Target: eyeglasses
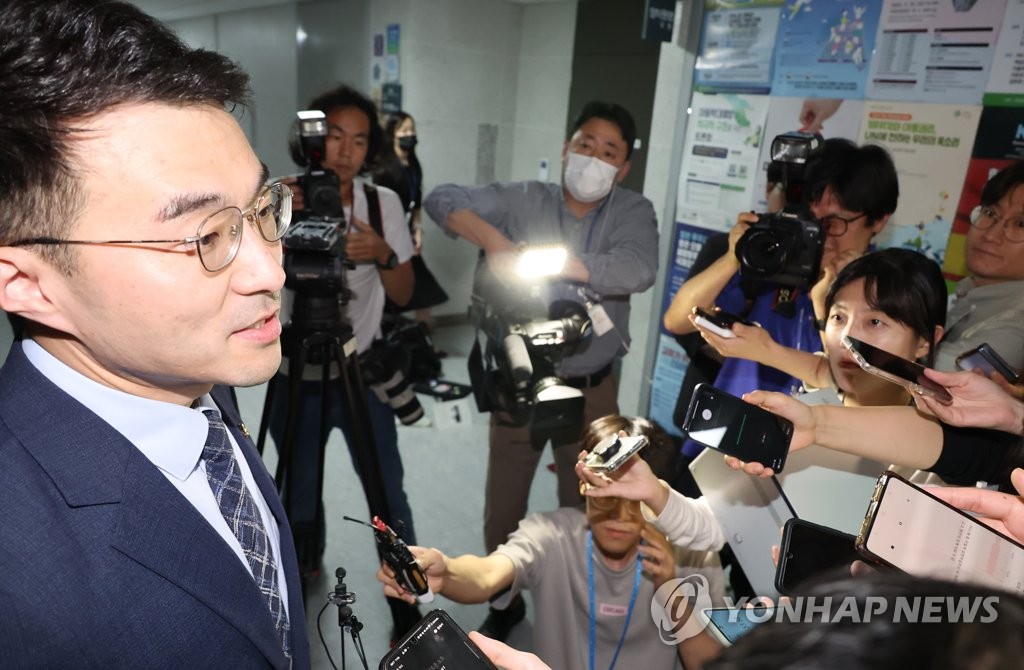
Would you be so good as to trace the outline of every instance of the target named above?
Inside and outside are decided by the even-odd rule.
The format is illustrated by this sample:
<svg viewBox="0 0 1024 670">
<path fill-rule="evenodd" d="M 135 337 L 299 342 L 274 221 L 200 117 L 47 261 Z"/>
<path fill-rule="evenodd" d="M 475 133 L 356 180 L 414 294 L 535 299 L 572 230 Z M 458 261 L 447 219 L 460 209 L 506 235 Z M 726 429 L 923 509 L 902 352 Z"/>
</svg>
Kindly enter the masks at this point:
<svg viewBox="0 0 1024 670">
<path fill-rule="evenodd" d="M 817 221 L 827 236 L 838 237 L 845 235 L 851 223 L 867 216 L 863 213 L 850 218 L 845 218 L 835 214 L 831 214 L 817 219 Z"/>
<path fill-rule="evenodd" d="M 233 261 L 240 247 L 245 220 L 249 222 L 266 242 L 278 242 L 284 236 L 290 225 L 292 212 L 292 193 L 287 185 L 277 183 L 263 188 L 252 207 L 245 210 L 232 206 L 221 209 L 207 217 L 200 223 L 196 235 L 180 239 L 152 240 L 73 240 L 44 237 L 31 238 L 15 241 L 7 246 L 54 245 L 113 245 L 178 244 L 194 244 L 201 264 L 208 272 L 218 272 Z"/>
<path fill-rule="evenodd" d="M 1003 232 L 1006 240 L 1016 243 L 1024 242 L 1024 217 L 1009 218 L 1013 215 L 1000 216 L 993 207 L 982 205 L 974 207 L 970 214 L 970 222 L 973 227 L 979 230 L 986 230 L 999 223 L 1003 223 Z"/>
</svg>

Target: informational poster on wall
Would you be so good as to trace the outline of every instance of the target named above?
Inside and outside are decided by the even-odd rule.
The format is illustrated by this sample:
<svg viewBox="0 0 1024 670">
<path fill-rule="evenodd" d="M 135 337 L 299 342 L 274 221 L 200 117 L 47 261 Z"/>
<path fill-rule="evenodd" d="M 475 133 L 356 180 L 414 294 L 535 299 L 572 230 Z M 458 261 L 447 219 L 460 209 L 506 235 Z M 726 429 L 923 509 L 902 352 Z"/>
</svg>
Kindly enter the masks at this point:
<svg viewBox="0 0 1024 670">
<path fill-rule="evenodd" d="M 871 61 L 867 96 L 872 99 L 977 104 L 981 103 L 1006 7 L 1006 0 L 987 0 L 976 2 L 970 0 L 923 2 L 916 0 L 884 0 L 877 46 Z"/>
<path fill-rule="evenodd" d="M 726 0 L 709 0 L 705 4 L 704 19 L 700 50 L 696 65 L 695 84 L 697 90 L 707 92 L 728 92 L 769 93 L 772 79 L 772 56 L 779 24 L 782 0 L 755 0 L 743 4 L 742 8 L 734 8 L 737 3 Z"/>
<path fill-rule="evenodd" d="M 1024 0 L 1009 0 L 1007 6 L 995 50 L 995 54 L 983 100 L 985 105 L 1024 107 Z"/>
<path fill-rule="evenodd" d="M 762 212 L 767 209 L 766 191 L 768 166 L 771 160 L 771 145 L 774 138 L 783 133 L 794 131 L 817 132 L 827 139 L 840 137 L 858 141 L 864 102 L 857 100 L 799 98 L 772 96 L 770 100 L 758 169 L 755 178 L 755 211 Z"/>
<path fill-rule="evenodd" d="M 980 195 L 985 184 L 995 173 L 1016 161 L 1024 160 L 1024 114 L 1020 108 L 1008 107 L 985 107 L 981 114 L 980 121 L 958 204 L 952 232 L 947 247 L 943 268 L 948 279 L 957 280 L 968 274 L 964 256 L 964 241 L 969 228 L 969 215 L 972 209 L 980 203 Z"/>
<path fill-rule="evenodd" d="M 649 416 L 673 435 L 681 436 L 681 432 L 673 423 L 673 414 L 681 385 L 689 360 L 687 354 L 670 333 L 659 327 L 658 349 L 653 374 Z M 673 246 L 667 269 L 660 315 L 664 314 L 676 293 L 685 280 L 698 254 L 712 232 L 677 221 L 673 233 Z M 685 216 L 692 217 L 696 213 L 692 212 Z"/>
<path fill-rule="evenodd" d="M 899 178 L 900 193 L 898 208 L 886 228 L 875 240 L 879 247 L 897 246 L 920 251 L 937 262 L 942 263 L 982 108 L 976 105 L 950 105 L 865 101 L 860 143 L 880 144 L 889 150 L 896 165 Z"/>
<path fill-rule="evenodd" d="M 795 0 L 783 7 L 775 52 L 772 94 L 784 96 L 806 96 L 826 98 L 864 99 L 869 70 L 869 62 L 875 45 L 882 0 Z"/>
<path fill-rule="evenodd" d="M 688 221 L 700 227 L 722 231 L 731 228 L 738 212 L 750 209 L 755 198 L 753 190 L 769 97 L 755 95 L 694 93 L 684 148 L 683 168 L 681 172 L 677 200 L 677 220 L 683 220 L 682 213 L 696 212 L 696 218 Z"/>
</svg>

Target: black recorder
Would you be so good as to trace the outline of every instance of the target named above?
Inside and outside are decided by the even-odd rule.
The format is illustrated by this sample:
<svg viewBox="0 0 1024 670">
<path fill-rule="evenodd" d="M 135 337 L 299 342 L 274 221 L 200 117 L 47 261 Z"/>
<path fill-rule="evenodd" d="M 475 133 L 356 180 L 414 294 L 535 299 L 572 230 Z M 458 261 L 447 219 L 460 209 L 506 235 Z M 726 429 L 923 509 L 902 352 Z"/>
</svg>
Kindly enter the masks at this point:
<svg viewBox="0 0 1024 670">
<path fill-rule="evenodd" d="M 427 603 L 433 601 L 434 595 L 430 589 L 425 574 L 406 544 L 393 530 L 378 517 L 373 517 L 372 524 L 346 516 L 342 516 L 346 520 L 369 526 L 374 529 L 374 536 L 383 559 L 395 574 L 396 579 L 405 590 L 416 595 L 420 602 Z"/>
</svg>

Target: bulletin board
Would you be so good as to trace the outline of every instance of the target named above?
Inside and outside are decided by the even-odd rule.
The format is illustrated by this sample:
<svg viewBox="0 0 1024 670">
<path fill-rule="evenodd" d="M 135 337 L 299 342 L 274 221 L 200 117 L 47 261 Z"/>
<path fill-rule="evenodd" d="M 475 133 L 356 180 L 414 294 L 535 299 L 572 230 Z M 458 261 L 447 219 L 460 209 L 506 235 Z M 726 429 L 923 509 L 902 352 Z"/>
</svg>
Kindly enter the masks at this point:
<svg viewBox="0 0 1024 670">
<path fill-rule="evenodd" d="M 963 242 L 971 209 L 979 202 L 981 188 L 991 175 L 1014 160 L 1024 159 L 1024 0 L 706 0 L 677 192 L 672 247 L 661 305 L 666 309 L 707 235 L 730 230 L 739 211 L 765 211 L 764 191 L 771 139 L 784 131 L 807 130 L 886 147 L 896 164 L 900 188 L 899 206 L 875 244 L 915 249 L 940 263 L 950 283 L 964 277 Z M 671 415 L 688 358 L 673 336 L 661 328 L 655 361 L 649 415 L 672 433 L 678 434 Z"/>
</svg>

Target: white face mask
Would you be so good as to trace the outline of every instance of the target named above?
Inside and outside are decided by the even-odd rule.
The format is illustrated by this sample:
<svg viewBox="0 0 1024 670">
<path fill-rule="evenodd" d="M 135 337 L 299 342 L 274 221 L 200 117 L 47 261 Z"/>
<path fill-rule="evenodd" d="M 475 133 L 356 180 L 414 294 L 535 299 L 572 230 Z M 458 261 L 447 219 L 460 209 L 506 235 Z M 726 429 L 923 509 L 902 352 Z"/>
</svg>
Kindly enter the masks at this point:
<svg viewBox="0 0 1024 670">
<path fill-rule="evenodd" d="M 573 198 L 581 202 L 588 203 L 596 201 L 608 195 L 612 188 L 619 170 L 620 169 L 593 156 L 587 156 L 569 151 L 563 179 L 564 184 Z"/>
</svg>

